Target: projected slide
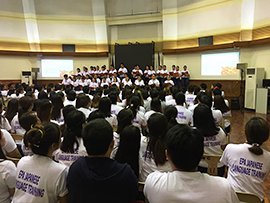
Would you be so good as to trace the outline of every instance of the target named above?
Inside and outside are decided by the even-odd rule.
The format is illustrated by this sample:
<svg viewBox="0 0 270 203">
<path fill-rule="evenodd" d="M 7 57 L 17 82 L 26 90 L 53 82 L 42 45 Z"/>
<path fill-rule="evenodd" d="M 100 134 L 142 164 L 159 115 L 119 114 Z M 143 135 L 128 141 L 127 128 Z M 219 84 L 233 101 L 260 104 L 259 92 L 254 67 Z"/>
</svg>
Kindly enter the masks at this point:
<svg viewBox="0 0 270 203">
<path fill-rule="evenodd" d="M 41 77 L 56 78 L 60 77 L 61 78 L 62 78 L 64 74 L 72 75 L 73 73 L 73 60 L 63 59 L 65 60 L 59 59 L 42 59 L 41 62 Z"/>
<path fill-rule="evenodd" d="M 225 53 L 205 54 L 201 54 L 201 75 L 204 76 L 235 76 L 239 74 L 239 72 L 236 68 L 237 63 L 239 63 L 239 52 L 229 52 Z"/>
</svg>

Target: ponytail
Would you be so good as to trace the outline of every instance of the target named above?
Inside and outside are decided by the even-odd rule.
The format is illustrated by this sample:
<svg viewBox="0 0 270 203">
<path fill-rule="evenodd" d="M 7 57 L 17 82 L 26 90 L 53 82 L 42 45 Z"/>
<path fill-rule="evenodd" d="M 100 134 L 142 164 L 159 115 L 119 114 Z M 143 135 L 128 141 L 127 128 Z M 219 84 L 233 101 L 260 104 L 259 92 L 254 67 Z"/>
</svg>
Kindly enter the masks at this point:
<svg viewBox="0 0 270 203">
<path fill-rule="evenodd" d="M 263 154 L 263 150 L 260 146 L 259 144 L 255 143 L 253 143 L 251 147 L 248 148 L 248 150 L 252 153 L 256 155 L 258 155 L 258 156 Z"/>
</svg>

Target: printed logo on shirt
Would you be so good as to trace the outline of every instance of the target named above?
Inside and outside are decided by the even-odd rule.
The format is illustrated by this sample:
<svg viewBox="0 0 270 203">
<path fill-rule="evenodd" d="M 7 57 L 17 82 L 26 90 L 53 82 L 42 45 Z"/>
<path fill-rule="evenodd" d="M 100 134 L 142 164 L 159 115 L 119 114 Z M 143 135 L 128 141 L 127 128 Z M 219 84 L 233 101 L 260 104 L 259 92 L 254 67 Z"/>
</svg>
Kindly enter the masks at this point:
<svg viewBox="0 0 270 203">
<path fill-rule="evenodd" d="M 217 141 L 217 140 L 216 136 L 211 136 L 209 137 L 204 137 L 204 146 L 207 147 L 212 147 L 219 146 L 220 145 L 220 141 Z"/>
<path fill-rule="evenodd" d="M 185 115 L 184 116 L 184 112 L 178 112 L 177 117 L 177 118 L 186 120 L 187 119 Z"/>
<path fill-rule="evenodd" d="M 263 165 L 263 163 L 250 160 L 244 158 L 240 158 L 239 160 L 239 164 L 233 164 L 231 168 L 230 169 L 232 172 L 242 174 L 249 176 L 255 177 L 260 179 L 263 180 L 266 174 L 266 173 L 262 171 Z"/>
<path fill-rule="evenodd" d="M 21 190 L 27 193 L 36 197 L 43 197 L 45 192 L 45 190 L 41 188 L 38 188 L 37 185 L 38 185 L 40 180 L 40 176 L 21 170 L 20 171 L 17 178 L 16 183 L 16 189 Z"/>
</svg>

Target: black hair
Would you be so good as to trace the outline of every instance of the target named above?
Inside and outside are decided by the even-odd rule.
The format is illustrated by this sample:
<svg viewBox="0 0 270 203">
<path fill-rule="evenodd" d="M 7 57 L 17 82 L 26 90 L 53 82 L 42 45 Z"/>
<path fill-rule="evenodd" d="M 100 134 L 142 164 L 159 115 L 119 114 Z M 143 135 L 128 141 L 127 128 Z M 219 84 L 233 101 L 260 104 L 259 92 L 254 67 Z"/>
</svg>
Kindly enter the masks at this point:
<svg viewBox="0 0 270 203">
<path fill-rule="evenodd" d="M 75 111 L 77 109 L 72 105 L 66 105 L 68 106 L 64 106 L 62 112 L 63 112 L 64 122 L 65 124 L 66 122 L 67 116 L 71 111 Z"/>
<path fill-rule="evenodd" d="M 38 95 L 38 99 L 48 99 L 49 98 L 47 93 L 43 90 L 39 92 Z"/>
<path fill-rule="evenodd" d="M 132 96 L 130 100 L 129 108 L 132 110 L 134 118 L 136 118 L 137 114 L 138 109 L 139 111 L 140 103 L 140 98 L 137 96 Z"/>
<path fill-rule="evenodd" d="M 194 110 L 193 118 L 194 124 L 195 127 L 201 132 L 204 137 L 210 137 L 215 135 L 219 132 L 219 128 L 217 127 L 213 116 L 212 111 L 207 105 L 203 104 L 199 104 Z"/>
<path fill-rule="evenodd" d="M 160 112 L 161 113 L 162 112 L 161 107 L 161 102 L 159 98 L 153 98 L 150 103 L 151 110 L 155 111 L 156 112 Z"/>
<path fill-rule="evenodd" d="M 73 90 L 69 90 L 67 94 L 67 100 L 71 101 L 75 101 L 76 97 L 76 92 Z"/>
<path fill-rule="evenodd" d="M 34 100 L 32 97 L 28 96 L 23 96 L 25 97 L 21 97 L 18 102 L 18 116 L 20 119 L 20 116 L 24 113 L 28 111 L 31 111 L 33 106 Z"/>
<path fill-rule="evenodd" d="M 108 95 L 109 99 L 110 99 L 112 104 L 117 104 L 117 100 L 118 96 L 117 92 L 110 92 Z"/>
<path fill-rule="evenodd" d="M 58 125 L 54 123 L 48 123 L 43 126 L 37 126 L 37 125 L 31 128 L 26 134 L 28 146 L 29 146 L 34 154 L 42 155 L 43 156 L 47 156 L 50 148 L 53 144 L 59 144 L 60 142 L 60 134 L 61 136 L 60 130 Z"/>
<path fill-rule="evenodd" d="M 16 99 L 12 99 L 8 102 L 7 107 L 5 114 L 4 114 L 8 121 L 11 122 L 15 115 L 17 114 L 18 110 L 18 100 Z"/>
<path fill-rule="evenodd" d="M 64 106 L 63 103 L 62 97 L 60 95 L 56 94 L 51 97 L 51 101 L 53 106 L 52 111 L 52 118 L 53 120 L 57 120 L 57 119 L 61 118 L 61 111 Z"/>
<path fill-rule="evenodd" d="M 204 94 L 200 96 L 199 99 L 200 103 L 207 105 L 209 108 L 212 108 L 213 103 L 211 102 L 213 101 L 212 97 L 205 94 Z"/>
<path fill-rule="evenodd" d="M 158 97 L 159 97 L 159 91 L 155 88 L 154 88 L 150 90 L 150 96 L 152 99 Z"/>
<path fill-rule="evenodd" d="M 85 122 L 85 116 L 83 112 L 76 110 L 68 113 L 66 119 L 66 123 L 65 121 L 66 126 L 65 130 L 63 134 L 64 139 L 62 141 L 60 149 L 64 152 L 69 153 L 73 153 L 78 150 L 79 146 L 79 143 L 77 139 L 78 137 L 82 137 L 82 131 L 83 125 Z"/>
<path fill-rule="evenodd" d="M 125 127 L 132 124 L 132 121 L 134 117 L 133 118 L 133 114 L 132 110 L 128 109 L 123 109 L 118 113 L 117 118 L 118 124 L 116 133 L 117 132 L 119 135 Z"/>
<path fill-rule="evenodd" d="M 104 119 L 102 119 L 98 118 L 89 122 L 83 129 L 82 135 L 83 137 L 83 142 L 85 147 L 88 154 L 89 155 L 105 155 L 109 147 L 113 140 L 113 130 L 110 124 Z"/>
<path fill-rule="evenodd" d="M 189 85 L 188 87 L 188 91 L 189 93 L 193 93 L 194 91 L 194 85 Z"/>
<path fill-rule="evenodd" d="M 215 95 L 214 98 L 214 103 L 213 107 L 216 109 L 220 110 L 222 113 L 222 114 L 227 112 L 231 110 L 230 109 L 226 104 L 224 98 L 220 95 Z"/>
<path fill-rule="evenodd" d="M 175 96 L 175 100 L 177 105 L 179 105 L 183 106 L 185 102 L 185 94 L 181 93 L 183 92 L 178 92 Z"/>
<path fill-rule="evenodd" d="M 187 125 L 181 124 L 177 124 L 168 131 L 166 138 L 166 146 L 168 155 L 172 162 L 175 166 L 177 169 L 185 171 L 195 171 L 203 155 L 204 149 L 204 139 L 202 135 L 200 134 L 198 130 L 194 129 L 193 129 Z"/>
<path fill-rule="evenodd" d="M 87 119 L 87 122 L 89 122 L 96 119 L 101 118 L 105 119 L 105 118 L 104 114 L 100 112 L 97 110 L 93 111 L 92 111 L 89 115 Z"/>
<path fill-rule="evenodd" d="M 207 88 L 207 84 L 203 83 L 202 84 L 201 82 L 200 87 L 202 90 L 206 90 Z"/>
<path fill-rule="evenodd" d="M 169 105 L 171 106 L 166 106 L 164 110 L 164 114 L 167 119 L 168 123 L 168 129 L 169 129 L 178 123 L 176 119 L 178 112 L 175 106 Z"/>
<path fill-rule="evenodd" d="M 140 144 L 141 136 L 139 128 L 131 125 L 127 126 L 127 128 L 126 126 L 120 134 L 120 140 L 118 149 L 115 156 L 115 160 L 116 160 L 121 163 L 126 163 L 130 165 L 134 172 L 137 177 L 139 177 L 139 156 Z"/>
<path fill-rule="evenodd" d="M 91 101 L 89 96 L 84 94 L 85 93 L 82 93 L 78 95 L 76 101 L 76 107 L 77 109 L 83 107 L 83 108 L 87 108 L 91 105 L 90 104 Z"/>
<path fill-rule="evenodd" d="M 263 154 L 263 150 L 260 146 L 266 141 L 268 140 L 269 136 L 269 125 L 267 121 L 262 118 L 258 117 L 253 117 L 247 122 L 245 128 L 245 132 L 247 140 L 248 143 L 252 145 L 249 149 L 250 152 L 256 155 L 261 155 Z"/>
<path fill-rule="evenodd" d="M 214 96 L 217 95 L 222 95 L 222 91 L 219 89 L 215 89 L 213 90 L 212 91 Z"/>
<path fill-rule="evenodd" d="M 31 127 L 36 125 L 39 120 L 37 116 L 36 112 L 32 111 L 30 111 L 25 113 L 20 117 L 19 122 L 22 128 L 26 130 L 24 131 L 28 131 L 32 128 Z"/>
<path fill-rule="evenodd" d="M 51 118 L 51 115 L 53 106 L 50 100 L 48 99 L 41 99 L 43 100 L 38 100 L 38 102 L 36 108 L 37 114 L 42 123 L 46 122 L 50 122 Z"/>
<path fill-rule="evenodd" d="M 102 97 L 99 102 L 99 106 L 98 111 L 103 114 L 105 118 L 107 117 L 111 117 L 111 102 L 109 98 L 107 97 Z"/>
<path fill-rule="evenodd" d="M 159 113 L 153 113 L 149 118 L 147 122 L 149 131 L 149 141 L 147 146 L 147 150 L 152 154 L 156 165 L 163 165 L 166 161 L 164 139 L 167 132 L 168 123 L 166 118 L 163 114 Z"/>
</svg>

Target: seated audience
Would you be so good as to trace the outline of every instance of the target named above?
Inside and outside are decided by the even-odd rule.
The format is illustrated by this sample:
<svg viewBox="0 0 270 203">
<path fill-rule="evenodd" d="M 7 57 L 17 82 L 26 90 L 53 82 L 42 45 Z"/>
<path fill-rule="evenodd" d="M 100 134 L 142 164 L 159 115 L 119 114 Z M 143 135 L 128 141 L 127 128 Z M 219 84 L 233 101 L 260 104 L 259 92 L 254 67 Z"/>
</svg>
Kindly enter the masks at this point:
<svg viewBox="0 0 270 203">
<path fill-rule="evenodd" d="M 177 110 L 178 114 L 176 119 L 178 123 L 182 124 L 193 125 L 193 121 L 192 112 L 189 110 L 185 108 L 185 95 L 182 93 L 180 92 L 175 95 L 176 106 L 175 106 Z"/>
<path fill-rule="evenodd" d="M 75 110 L 68 113 L 65 122 L 66 127 L 63 134 L 63 141 L 62 141 L 59 149 L 55 151 L 54 156 L 56 161 L 63 163 L 67 166 L 69 166 L 80 157 L 82 156 L 86 156 L 87 155 L 84 145 L 83 147 L 82 134 L 82 129 L 85 122 L 85 117 L 84 115 L 81 111 Z"/>
<path fill-rule="evenodd" d="M 197 171 L 197 167 L 202 157 L 204 149 L 204 145 L 203 138 L 198 131 L 187 126 L 178 124 L 169 130 L 167 134 L 166 144 L 167 148 L 167 157 L 174 171 L 165 173 L 157 171 L 148 176 L 145 182 L 144 193 L 149 202 L 154 203 L 176 202 L 191 203 L 239 203 L 237 196 L 228 182 L 225 178 L 210 176 L 207 174 L 203 174 Z"/>
<path fill-rule="evenodd" d="M 71 203 L 86 202 L 97 202 L 102 203 L 115 202 L 120 203 L 129 202 L 136 200 L 138 191 L 137 184 L 137 179 L 133 171 L 128 164 L 122 164 L 109 158 L 114 145 L 113 136 L 113 130 L 110 124 L 104 119 L 96 119 L 89 122 L 83 129 L 83 142 L 88 154 L 88 157 L 81 157 L 71 165 L 67 179 L 67 184 L 69 192 L 69 199 Z"/>
<path fill-rule="evenodd" d="M 265 120 L 259 117 L 253 117 L 247 122 L 245 127 L 245 131 L 247 142 L 243 144 L 229 144 L 226 148 L 221 158 L 221 162 L 229 167 L 227 180 L 228 180 L 236 192 L 250 193 L 258 196 L 263 203 L 264 195 L 263 184 L 268 175 L 270 171 L 270 152 L 264 149 L 263 149 L 262 145 L 268 140 L 269 136 L 269 123 Z"/>
<path fill-rule="evenodd" d="M 13 199 L 14 203 L 18 202 L 37 203 L 35 202 L 50 203 L 67 203 L 66 199 L 68 192 L 66 185 L 67 169 L 65 165 L 56 162 L 52 159 L 52 155 L 55 150 L 59 148 L 60 140 L 60 129 L 56 124 L 52 123 L 48 123 L 43 126 L 33 126 L 27 133 L 27 140 L 30 147 L 34 155 L 30 156 L 26 156 L 20 159 L 17 166 L 16 185 L 15 193 Z"/>
<path fill-rule="evenodd" d="M 149 137 L 142 137 L 141 141 L 140 156 L 140 163 L 141 167 L 140 178 L 139 176 L 140 181 L 145 181 L 146 177 L 152 172 L 157 171 L 155 170 L 164 171 L 171 171 L 171 167 L 168 162 L 165 155 L 165 146 L 164 142 L 165 136 L 167 132 L 168 123 L 166 118 L 163 114 L 159 113 L 153 113 L 155 114 L 151 115 L 147 122 L 148 127 L 149 131 Z"/>
<path fill-rule="evenodd" d="M 227 138 L 225 133 L 222 129 L 221 127 L 217 127 L 215 122 L 210 108 L 204 104 L 200 104 L 195 108 L 193 117 L 194 123 L 194 125 L 203 136 L 204 138 L 204 152 L 206 155 L 221 156 L 225 147 L 227 143 Z M 206 173 L 208 165 L 204 159 L 203 158 L 199 164 L 199 170 Z M 220 176 L 224 176 L 225 170 L 224 164 L 220 163 L 218 163 L 218 175 Z"/>
</svg>

